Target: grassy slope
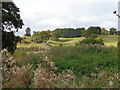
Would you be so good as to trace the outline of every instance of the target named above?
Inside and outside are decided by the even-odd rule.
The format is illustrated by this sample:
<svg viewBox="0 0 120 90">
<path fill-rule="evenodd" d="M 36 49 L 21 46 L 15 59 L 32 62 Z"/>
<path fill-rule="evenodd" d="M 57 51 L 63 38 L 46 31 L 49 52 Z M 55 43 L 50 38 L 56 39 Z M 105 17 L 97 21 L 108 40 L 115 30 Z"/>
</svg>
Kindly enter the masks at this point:
<svg viewBox="0 0 120 90">
<path fill-rule="evenodd" d="M 55 41 L 49 40 L 49 42 L 52 46 L 56 46 L 60 44 L 67 45 L 73 45 L 78 42 L 86 38 L 82 37 L 78 37 L 80 38 L 60 38 L 60 40 L 59 41 Z"/>
<path fill-rule="evenodd" d="M 25 36 L 21 37 L 23 38 L 27 38 L 24 40 L 31 43 L 27 45 L 28 44 L 18 43 L 17 46 L 18 48 L 23 47 L 29 47 L 27 48 L 32 47 L 42 47 L 46 46 L 42 43 L 37 43 L 31 42 L 31 37 Z"/>
<path fill-rule="evenodd" d="M 105 44 L 105 45 L 112 46 L 110 45 L 116 46 L 118 41 L 118 35 L 104 35 L 102 36 L 101 36 Z"/>
<path fill-rule="evenodd" d="M 49 40 L 48 43 L 53 46 L 57 46 L 61 44 L 69 46 L 67 45 L 73 45 L 78 42 L 86 38 L 82 37 L 79 37 L 77 38 L 60 38 L 60 40 L 59 41 L 55 41 Z M 118 35 L 102 35 L 104 36 L 100 36 L 103 40 L 105 44 L 105 45 L 112 46 L 110 45 L 116 46 L 118 41 Z M 31 42 L 31 43 L 27 45 L 28 44 L 24 44 L 18 43 L 17 47 L 42 47 L 47 46 L 45 44 L 41 43 L 35 43 L 30 41 L 31 39 L 31 37 L 26 37 L 26 39 L 25 40 L 29 42 Z"/>
</svg>

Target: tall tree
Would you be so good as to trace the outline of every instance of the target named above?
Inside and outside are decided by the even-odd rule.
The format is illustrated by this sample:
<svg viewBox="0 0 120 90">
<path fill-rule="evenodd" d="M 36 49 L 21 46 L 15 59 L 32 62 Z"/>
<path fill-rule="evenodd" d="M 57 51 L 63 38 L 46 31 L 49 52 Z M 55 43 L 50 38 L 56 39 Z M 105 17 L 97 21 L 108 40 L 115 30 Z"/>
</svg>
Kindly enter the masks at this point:
<svg viewBox="0 0 120 90">
<path fill-rule="evenodd" d="M 91 34 L 89 35 L 94 34 L 101 35 L 101 28 L 99 27 L 94 27 L 92 26 L 87 29 L 87 33 Z"/>
<path fill-rule="evenodd" d="M 18 7 L 12 2 L 2 2 L 2 49 L 6 48 L 9 52 L 13 53 L 16 48 L 17 42 L 19 41 L 19 37 L 17 36 L 15 36 L 15 32 L 18 32 L 18 29 L 22 28 L 23 24 L 23 22 L 21 18 L 20 17 L 20 12 Z M 12 28 L 15 28 L 15 31 L 12 30 Z"/>
<path fill-rule="evenodd" d="M 25 36 L 31 36 L 31 30 L 28 26 L 25 31 L 26 32 Z"/>
</svg>

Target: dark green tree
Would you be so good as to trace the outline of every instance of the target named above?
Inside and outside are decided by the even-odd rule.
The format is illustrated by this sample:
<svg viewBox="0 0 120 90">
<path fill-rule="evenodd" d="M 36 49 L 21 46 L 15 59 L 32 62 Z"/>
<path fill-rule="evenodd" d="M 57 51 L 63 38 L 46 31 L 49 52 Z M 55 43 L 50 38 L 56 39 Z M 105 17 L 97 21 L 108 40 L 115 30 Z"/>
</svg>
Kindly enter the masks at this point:
<svg viewBox="0 0 120 90">
<path fill-rule="evenodd" d="M 117 29 L 113 27 L 111 28 L 110 29 L 109 34 L 112 35 L 117 35 Z"/>
<path fill-rule="evenodd" d="M 87 29 L 87 34 L 88 32 L 91 36 L 91 34 L 101 35 L 101 28 L 99 27 L 94 27 L 92 26 Z"/>
<path fill-rule="evenodd" d="M 51 34 L 51 40 L 55 41 L 59 41 L 59 37 L 57 33 L 53 32 Z"/>
<path fill-rule="evenodd" d="M 31 30 L 28 26 L 25 31 L 26 32 L 25 36 L 31 36 Z"/>
<path fill-rule="evenodd" d="M 34 32 L 33 36 L 32 37 L 32 41 L 36 42 L 37 43 L 41 43 L 45 41 L 49 40 L 50 36 L 50 35 L 49 31 L 42 31 L 40 32 Z"/>
<path fill-rule="evenodd" d="M 58 28 L 54 30 L 56 34 L 58 34 L 59 37 L 68 38 L 80 37 L 82 34 L 82 32 L 86 29 L 82 28 L 73 29 L 75 28 Z"/>
<path fill-rule="evenodd" d="M 101 35 L 101 28 L 100 27 L 96 27 L 92 26 L 90 27 L 82 33 L 82 36 L 85 36 L 86 38 L 95 36 L 96 35 Z"/>
<path fill-rule="evenodd" d="M 13 53 L 16 48 L 16 46 L 18 42 L 20 39 L 18 36 L 15 36 L 15 32 L 17 32 L 19 28 L 22 28 L 23 22 L 21 18 L 20 17 L 20 12 L 18 7 L 12 2 L 2 2 L 2 49 L 6 48 L 10 53 Z M 12 30 L 12 28 L 15 28 L 15 31 Z"/>
</svg>

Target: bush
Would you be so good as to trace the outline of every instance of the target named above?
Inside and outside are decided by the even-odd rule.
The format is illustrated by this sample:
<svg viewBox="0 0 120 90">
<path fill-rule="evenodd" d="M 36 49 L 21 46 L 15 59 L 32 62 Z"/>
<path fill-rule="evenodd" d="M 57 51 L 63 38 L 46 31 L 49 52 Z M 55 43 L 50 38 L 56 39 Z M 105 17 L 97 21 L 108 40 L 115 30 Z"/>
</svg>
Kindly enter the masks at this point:
<svg viewBox="0 0 120 90">
<path fill-rule="evenodd" d="M 16 64 L 16 59 L 12 57 L 9 57 L 7 53 L 6 55 L 6 50 L 4 50 L 1 52 L 2 56 L 2 87 L 5 88 L 27 88 L 30 83 L 31 83 L 31 78 L 32 80 L 31 75 L 33 74 L 29 71 L 32 66 L 30 65 L 24 66 L 22 67 L 18 66 L 17 62 Z"/>
<path fill-rule="evenodd" d="M 97 34 L 91 34 L 91 38 L 97 38 L 98 37 Z"/>
<path fill-rule="evenodd" d="M 120 42 L 117 43 L 118 47 L 120 47 Z"/>
<path fill-rule="evenodd" d="M 103 40 L 101 39 L 87 38 L 79 42 L 79 44 L 94 44 L 92 45 L 97 44 L 104 45 Z"/>
<path fill-rule="evenodd" d="M 70 88 L 75 86 L 73 85 L 75 82 L 75 77 L 72 71 L 71 70 L 67 70 L 67 72 L 63 72 L 62 74 L 58 73 L 60 74 L 56 74 L 52 71 L 48 69 L 50 68 L 42 68 L 40 64 L 37 66 L 39 66 L 38 69 L 33 73 L 35 73 L 33 81 L 33 84 L 34 88 Z"/>
</svg>

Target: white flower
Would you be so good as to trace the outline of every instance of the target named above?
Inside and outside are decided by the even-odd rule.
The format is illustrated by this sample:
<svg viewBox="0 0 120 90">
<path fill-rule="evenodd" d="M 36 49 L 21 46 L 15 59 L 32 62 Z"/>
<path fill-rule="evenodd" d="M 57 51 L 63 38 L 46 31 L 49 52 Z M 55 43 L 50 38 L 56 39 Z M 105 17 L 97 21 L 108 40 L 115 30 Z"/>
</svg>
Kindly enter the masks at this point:
<svg viewBox="0 0 120 90">
<path fill-rule="evenodd" d="M 113 84 L 113 82 L 111 80 L 109 83 L 109 86 L 112 86 Z"/>
</svg>

